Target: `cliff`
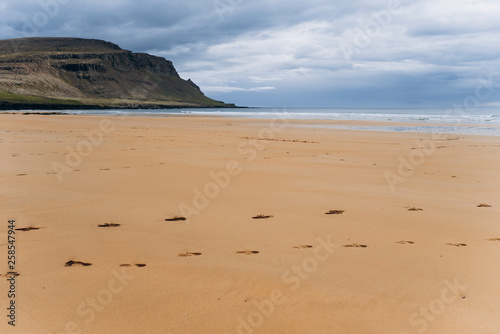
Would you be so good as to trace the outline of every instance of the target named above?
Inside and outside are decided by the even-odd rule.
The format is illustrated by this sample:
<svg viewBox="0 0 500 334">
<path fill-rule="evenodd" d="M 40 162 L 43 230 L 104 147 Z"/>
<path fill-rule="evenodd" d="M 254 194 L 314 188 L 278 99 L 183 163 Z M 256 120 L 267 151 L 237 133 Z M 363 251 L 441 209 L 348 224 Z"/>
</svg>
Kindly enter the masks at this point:
<svg viewBox="0 0 500 334">
<path fill-rule="evenodd" d="M 190 80 L 182 80 L 171 62 L 163 58 L 141 53 L 134 53 L 109 42 L 98 40 L 71 38 L 24 38 L 22 39 L 0 40 L 0 109 L 53 109 L 108 108 L 161 108 L 184 107 L 235 107 L 219 101 L 212 100 L 204 95 L 197 85 Z"/>
</svg>

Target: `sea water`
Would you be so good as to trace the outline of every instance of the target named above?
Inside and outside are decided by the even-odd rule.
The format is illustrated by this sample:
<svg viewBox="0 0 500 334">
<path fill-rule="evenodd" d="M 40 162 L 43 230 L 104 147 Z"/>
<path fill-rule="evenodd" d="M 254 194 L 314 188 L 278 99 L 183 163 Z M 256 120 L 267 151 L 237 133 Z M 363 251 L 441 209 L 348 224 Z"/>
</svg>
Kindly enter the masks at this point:
<svg viewBox="0 0 500 334">
<path fill-rule="evenodd" d="M 472 111 L 445 109 L 355 109 L 329 108 L 223 108 L 219 109 L 215 108 L 205 109 L 186 108 L 181 109 L 129 110 L 122 109 L 110 110 L 72 110 L 66 112 L 72 114 L 117 115 L 123 116 L 132 115 L 152 116 L 187 115 L 236 117 L 255 119 L 270 119 L 275 118 L 299 120 L 342 120 L 369 121 L 388 122 L 383 125 L 337 125 L 320 123 L 314 124 L 309 123 L 302 125 L 294 123 L 294 126 L 301 126 L 340 129 L 349 129 L 379 131 L 412 132 L 436 132 L 443 133 L 500 136 L 500 109 L 492 108 L 479 108 Z M 407 123 L 404 125 L 390 123 Z"/>
</svg>

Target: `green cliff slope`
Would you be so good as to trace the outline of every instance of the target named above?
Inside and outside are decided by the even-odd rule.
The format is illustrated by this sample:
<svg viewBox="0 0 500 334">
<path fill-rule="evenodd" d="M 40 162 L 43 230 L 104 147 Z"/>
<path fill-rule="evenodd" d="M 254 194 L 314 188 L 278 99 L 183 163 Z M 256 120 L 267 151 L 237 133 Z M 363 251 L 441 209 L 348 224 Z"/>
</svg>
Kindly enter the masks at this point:
<svg viewBox="0 0 500 334">
<path fill-rule="evenodd" d="M 171 62 L 166 59 L 142 53 L 133 53 L 107 41 L 71 38 L 25 38 L 23 39 L 0 40 L 0 109 L 61 109 L 84 108 L 156 108 L 179 107 L 230 107 L 234 106 L 207 98 L 191 80 L 182 80 Z"/>
</svg>

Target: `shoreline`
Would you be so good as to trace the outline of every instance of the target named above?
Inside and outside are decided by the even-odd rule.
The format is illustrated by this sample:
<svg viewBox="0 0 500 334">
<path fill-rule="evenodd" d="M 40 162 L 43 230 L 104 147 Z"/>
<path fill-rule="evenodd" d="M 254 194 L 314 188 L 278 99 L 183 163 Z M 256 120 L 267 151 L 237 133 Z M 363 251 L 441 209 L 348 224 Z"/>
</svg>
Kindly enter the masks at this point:
<svg viewBox="0 0 500 334">
<path fill-rule="evenodd" d="M 187 104 L 183 105 L 166 105 L 160 104 L 154 105 L 148 104 L 140 105 L 142 104 L 126 105 L 113 105 L 109 106 L 103 105 L 71 104 L 41 104 L 19 103 L 17 104 L 8 102 L 0 101 L 0 111 L 44 111 L 76 110 L 115 110 L 119 109 L 128 110 L 134 110 L 138 109 L 145 110 L 172 109 L 192 108 L 193 109 L 213 109 L 217 108 L 224 109 L 230 108 L 239 109 L 244 109 L 249 107 L 242 107 L 232 104 L 218 105 L 212 106 L 208 105 L 204 106 Z"/>
<path fill-rule="evenodd" d="M 39 111 L 0 111 L 0 115 L 20 115 L 25 116 L 29 115 L 46 116 L 68 116 L 125 118 L 173 118 L 226 119 L 236 121 L 240 121 L 250 124 L 252 122 L 259 125 L 274 120 L 286 120 L 288 125 L 292 127 L 296 127 L 309 128 L 354 131 L 366 131 L 400 133 L 441 134 L 451 135 L 496 137 L 500 136 L 500 125 L 478 124 L 466 123 L 456 124 L 452 123 L 387 121 L 373 120 L 357 120 L 353 119 L 349 120 L 342 119 L 306 119 L 286 118 L 279 114 L 272 118 L 268 117 L 254 117 L 218 115 L 199 115 L 187 113 L 179 114 L 159 114 L 135 113 L 117 114 L 119 113 L 107 114 L 76 114 L 69 112 Z M 480 133 L 481 129 L 486 130 L 490 130 L 494 133 Z M 466 133 L 464 129 L 470 130 Z"/>
</svg>

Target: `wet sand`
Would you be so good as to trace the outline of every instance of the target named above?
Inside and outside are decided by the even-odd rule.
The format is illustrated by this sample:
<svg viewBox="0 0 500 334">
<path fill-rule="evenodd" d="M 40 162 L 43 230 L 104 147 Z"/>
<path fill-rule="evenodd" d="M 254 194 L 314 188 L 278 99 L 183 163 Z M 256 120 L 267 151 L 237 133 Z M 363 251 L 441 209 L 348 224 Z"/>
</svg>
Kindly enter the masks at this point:
<svg viewBox="0 0 500 334">
<path fill-rule="evenodd" d="M 0 325 L 1 333 L 421 333 L 500 333 L 500 301 L 500 141 L 498 137 L 378 132 L 287 126 L 298 121 L 187 117 L 134 117 L 10 115 L 3 113 L 0 117 L 1 200 L 0 251 L 3 257 L 0 286 L 3 321 Z M 7 325 L 7 220 L 16 220 L 17 270 L 17 314 L 15 330 Z"/>
</svg>

